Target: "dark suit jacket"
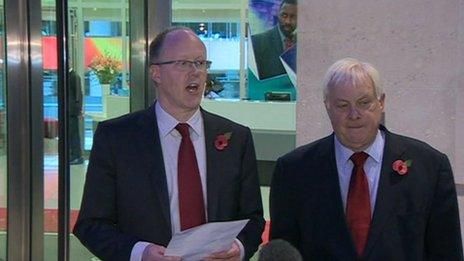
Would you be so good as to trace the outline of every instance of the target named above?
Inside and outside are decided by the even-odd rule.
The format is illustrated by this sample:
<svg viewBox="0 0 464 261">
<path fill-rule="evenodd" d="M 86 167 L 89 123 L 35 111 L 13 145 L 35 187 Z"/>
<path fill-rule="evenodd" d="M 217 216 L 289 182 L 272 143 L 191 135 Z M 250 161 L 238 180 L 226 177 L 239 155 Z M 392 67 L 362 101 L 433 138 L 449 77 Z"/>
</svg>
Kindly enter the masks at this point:
<svg viewBox="0 0 464 261">
<path fill-rule="evenodd" d="M 171 239 L 171 224 L 168 194 L 164 165 L 155 114 L 154 105 L 148 109 L 133 113 L 111 120 L 100 123 L 94 135 L 94 141 L 90 157 L 81 209 L 77 222 L 74 228 L 74 233 L 85 246 L 97 256 L 105 260 L 129 260 L 131 251 L 136 241 L 146 241 L 166 246 Z M 251 133 L 249 129 L 226 119 L 202 110 L 205 133 L 207 168 L 207 201 L 208 221 L 226 221 L 242 219 L 251 219 L 237 238 L 244 244 L 246 257 L 250 257 L 256 250 L 261 241 L 261 236 L 264 226 L 263 213 L 256 166 L 256 158 Z M 221 151 L 215 149 L 214 142 L 217 136 L 228 132 L 232 132 L 228 147 Z"/>
<path fill-rule="evenodd" d="M 80 77 L 76 72 L 75 70 L 71 70 L 69 73 L 69 93 L 68 97 L 69 107 L 69 116 L 74 117 L 80 116 L 82 113 L 83 100 L 82 89 L 81 81 Z"/>
<path fill-rule="evenodd" d="M 81 80 L 79 76 L 74 70 L 69 71 L 69 94 L 68 98 L 69 104 L 69 119 L 68 117 L 69 125 L 69 136 L 68 136 L 70 148 L 70 161 L 81 158 L 82 154 L 81 149 L 81 141 L 80 134 L 79 125 L 82 120 L 82 112 L 83 98 L 81 86 Z"/>
<path fill-rule="evenodd" d="M 382 127 L 385 132 L 385 145 L 378 190 L 377 198 L 365 253 L 365 260 L 463 260 L 462 247 L 457 200 L 451 167 L 447 157 L 423 142 L 391 133 Z M 283 238 L 297 247 L 306 260 L 356 260 L 356 252 L 346 222 L 340 190 L 334 148 L 334 139 L 333 134 L 327 137 L 301 147 L 279 159 L 276 168 L 272 182 L 270 199 L 271 217 L 271 238 Z M 412 165 L 403 177 L 392 170 L 392 163 L 398 159 L 405 160 L 412 159 Z"/>
<path fill-rule="evenodd" d="M 281 38 L 279 32 L 277 25 L 272 28 L 262 33 L 253 35 L 251 36 L 253 47 L 255 59 L 260 80 L 263 79 L 279 75 L 286 73 L 279 56 L 284 52 Z"/>
</svg>

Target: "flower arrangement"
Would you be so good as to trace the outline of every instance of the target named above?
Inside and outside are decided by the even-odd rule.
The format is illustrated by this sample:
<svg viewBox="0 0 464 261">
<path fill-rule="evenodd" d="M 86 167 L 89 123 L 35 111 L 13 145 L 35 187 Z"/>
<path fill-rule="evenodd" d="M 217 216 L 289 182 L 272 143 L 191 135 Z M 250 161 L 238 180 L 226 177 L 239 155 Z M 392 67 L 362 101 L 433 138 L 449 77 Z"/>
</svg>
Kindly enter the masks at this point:
<svg viewBox="0 0 464 261">
<path fill-rule="evenodd" d="M 89 68 L 95 72 L 99 79 L 101 84 L 110 84 L 114 82 L 122 69 L 122 62 L 118 60 L 110 55 L 99 55 L 94 57 L 91 62 Z"/>
</svg>

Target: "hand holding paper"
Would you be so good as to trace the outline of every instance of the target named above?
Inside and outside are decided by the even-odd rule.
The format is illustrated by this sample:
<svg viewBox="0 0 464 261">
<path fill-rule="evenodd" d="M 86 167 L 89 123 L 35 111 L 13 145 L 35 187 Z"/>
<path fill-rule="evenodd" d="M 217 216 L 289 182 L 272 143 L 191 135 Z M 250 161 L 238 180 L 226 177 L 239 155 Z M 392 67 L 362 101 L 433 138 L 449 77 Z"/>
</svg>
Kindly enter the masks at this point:
<svg viewBox="0 0 464 261">
<path fill-rule="evenodd" d="M 209 223 L 186 230 L 176 234 L 173 237 L 166 248 L 165 255 L 172 256 L 180 256 L 184 260 L 200 260 L 211 255 L 211 254 L 229 250 L 235 239 L 239 233 L 245 226 L 248 222 L 248 218 L 247 220 L 232 221 L 226 222 L 215 222 Z"/>
<path fill-rule="evenodd" d="M 237 242 L 235 240 L 230 248 L 230 249 L 216 253 L 214 253 L 210 255 L 205 258 L 205 261 L 213 261 L 217 260 L 226 261 L 240 261 L 240 247 L 239 247 Z"/>
<path fill-rule="evenodd" d="M 145 249 L 143 253 L 142 260 L 145 261 L 179 261 L 182 259 L 179 257 L 169 256 L 165 256 L 165 247 L 154 244 L 149 244 Z"/>
</svg>

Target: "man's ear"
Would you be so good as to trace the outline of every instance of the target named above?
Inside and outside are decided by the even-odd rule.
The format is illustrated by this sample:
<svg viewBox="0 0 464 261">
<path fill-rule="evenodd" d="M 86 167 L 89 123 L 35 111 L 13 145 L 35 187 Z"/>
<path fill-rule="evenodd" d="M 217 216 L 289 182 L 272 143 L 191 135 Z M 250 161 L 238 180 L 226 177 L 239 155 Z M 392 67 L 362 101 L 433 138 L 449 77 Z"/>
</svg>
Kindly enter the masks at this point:
<svg viewBox="0 0 464 261">
<path fill-rule="evenodd" d="M 381 111 L 384 112 L 385 106 L 385 93 L 383 93 L 380 98 L 379 100 L 380 104 Z"/>
<path fill-rule="evenodd" d="M 151 65 L 150 68 L 150 73 L 152 81 L 153 81 L 157 84 L 159 84 L 161 82 L 160 73 L 160 66 L 156 65 Z"/>
</svg>

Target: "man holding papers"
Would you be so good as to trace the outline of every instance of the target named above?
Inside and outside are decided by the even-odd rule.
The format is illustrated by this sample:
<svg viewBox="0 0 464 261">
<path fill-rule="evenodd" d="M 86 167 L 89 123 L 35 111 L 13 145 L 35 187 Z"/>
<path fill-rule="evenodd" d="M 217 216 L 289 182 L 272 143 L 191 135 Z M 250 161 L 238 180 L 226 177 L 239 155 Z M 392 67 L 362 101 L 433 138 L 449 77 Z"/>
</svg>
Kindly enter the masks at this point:
<svg viewBox="0 0 464 261">
<path fill-rule="evenodd" d="M 103 260 L 179 260 L 179 257 L 165 256 L 165 248 L 174 235 L 208 222 L 250 219 L 228 248 L 218 253 L 206 253 L 209 260 L 239 260 L 251 257 L 261 242 L 261 236 L 264 226 L 263 212 L 256 166 L 256 158 L 250 129 L 204 110 L 199 107 L 204 91 L 207 73 L 212 62 L 207 60 L 205 45 L 192 30 L 182 27 L 173 27 L 159 34 L 150 45 L 150 75 L 157 91 L 157 100 L 147 109 L 100 123 L 95 133 L 93 147 L 91 152 L 81 210 L 73 232 L 90 251 Z"/>
</svg>

